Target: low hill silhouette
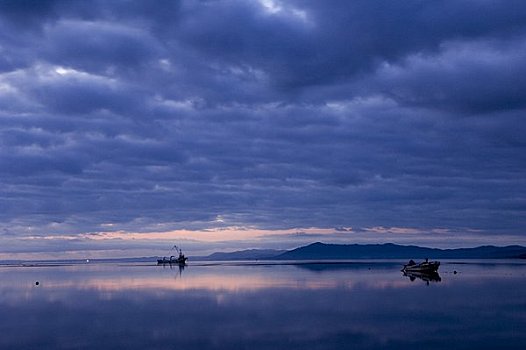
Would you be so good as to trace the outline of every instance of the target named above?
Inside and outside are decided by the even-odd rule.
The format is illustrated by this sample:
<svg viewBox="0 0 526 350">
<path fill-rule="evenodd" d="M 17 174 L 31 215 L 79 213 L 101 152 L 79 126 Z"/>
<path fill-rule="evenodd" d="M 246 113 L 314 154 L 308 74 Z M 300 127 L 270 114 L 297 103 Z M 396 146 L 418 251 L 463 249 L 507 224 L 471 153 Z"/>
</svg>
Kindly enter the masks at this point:
<svg viewBox="0 0 526 350">
<path fill-rule="evenodd" d="M 318 242 L 287 251 L 280 250 L 256 249 L 237 251 L 227 253 L 218 252 L 202 257 L 192 257 L 192 260 L 219 260 L 223 261 L 230 260 L 332 260 L 355 259 L 481 259 L 526 259 L 526 247 L 515 245 L 500 247 L 490 245 L 471 248 L 443 249 L 422 247 L 411 245 L 407 246 L 389 243 L 385 244 L 328 244 Z"/>
<path fill-rule="evenodd" d="M 501 259 L 524 258 L 526 255 L 526 247 L 516 245 L 503 247 L 489 246 L 483 246 L 472 248 L 444 249 L 397 245 L 392 243 L 382 244 L 368 244 L 364 245 L 354 244 L 347 245 L 335 244 L 326 244 L 318 242 L 312 244 L 294 249 L 274 257 L 273 259 L 282 260 L 325 259 L 393 259 L 397 258 L 412 259 L 422 259 L 426 258 L 439 259 L 449 259 L 453 258 L 470 259 Z"/>
</svg>

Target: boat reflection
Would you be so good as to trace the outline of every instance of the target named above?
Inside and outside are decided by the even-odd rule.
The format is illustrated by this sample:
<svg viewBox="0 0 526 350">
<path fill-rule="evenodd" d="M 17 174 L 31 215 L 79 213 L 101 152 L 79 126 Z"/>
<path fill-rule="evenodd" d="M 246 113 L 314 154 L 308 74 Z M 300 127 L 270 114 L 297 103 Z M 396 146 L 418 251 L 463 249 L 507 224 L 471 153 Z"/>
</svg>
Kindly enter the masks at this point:
<svg viewBox="0 0 526 350">
<path fill-rule="evenodd" d="M 182 273 L 187 265 L 185 264 L 172 264 L 166 263 L 168 264 L 164 264 L 160 263 L 162 264 L 157 264 L 165 268 L 169 268 L 170 270 L 174 270 L 179 272 L 179 276 L 183 275 L 182 274 Z"/>
<path fill-rule="evenodd" d="M 405 271 L 404 270 L 403 275 L 407 277 L 411 280 L 411 282 L 415 281 L 417 279 L 424 281 L 428 286 L 430 282 L 440 282 L 441 278 L 438 272 L 423 272 L 409 271 Z"/>
</svg>

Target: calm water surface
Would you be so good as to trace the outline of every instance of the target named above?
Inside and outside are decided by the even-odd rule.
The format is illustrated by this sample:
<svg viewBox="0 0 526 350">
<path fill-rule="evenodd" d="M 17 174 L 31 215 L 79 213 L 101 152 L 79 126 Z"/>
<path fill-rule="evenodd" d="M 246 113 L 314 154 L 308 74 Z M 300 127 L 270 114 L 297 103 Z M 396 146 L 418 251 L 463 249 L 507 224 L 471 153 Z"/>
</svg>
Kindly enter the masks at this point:
<svg viewBox="0 0 526 350">
<path fill-rule="evenodd" d="M 342 264 L 263 265 L 194 263 L 184 269 L 134 264 L 95 264 L 60 266 L 0 266 L 0 348 L 7 349 L 332 349 L 523 349 L 526 342 L 526 268 L 525 262 L 442 262 L 439 280 L 426 281 L 401 275 L 399 262 L 385 261 Z"/>
</svg>

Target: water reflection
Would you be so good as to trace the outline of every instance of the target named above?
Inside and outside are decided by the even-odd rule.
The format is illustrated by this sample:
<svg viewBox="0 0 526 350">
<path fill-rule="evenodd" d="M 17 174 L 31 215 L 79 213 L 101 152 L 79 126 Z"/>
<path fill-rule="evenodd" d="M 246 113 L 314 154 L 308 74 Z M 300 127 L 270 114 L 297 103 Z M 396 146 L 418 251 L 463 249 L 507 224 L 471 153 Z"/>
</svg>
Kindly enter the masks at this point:
<svg viewBox="0 0 526 350">
<path fill-rule="evenodd" d="M 165 269 L 169 269 L 171 270 L 178 271 L 179 276 L 181 276 L 184 270 L 187 265 L 183 264 L 158 264 L 158 266 L 160 266 Z"/>
<path fill-rule="evenodd" d="M 438 272 L 417 272 L 405 271 L 404 270 L 403 275 L 409 278 L 411 282 L 415 281 L 417 279 L 424 281 L 428 286 L 430 282 L 440 282 L 441 278 Z"/>
<path fill-rule="evenodd" d="M 381 266 L 372 269 L 359 266 L 347 265 L 344 269 L 341 265 L 321 270 L 306 268 L 304 264 L 298 265 L 233 265 L 218 264 L 199 266 L 112 266 L 108 265 L 60 266 L 53 268 L 36 267 L 12 269 L 12 273 L 4 273 L 3 281 L 12 281 L 7 289 L 18 285 L 18 289 L 33 287 L 34 281 L 40 281 L 40 288 L 48 290 L 54 289 L 58 292 L 71 289 L 113 292 L 124 291 L 139 291 L 157 294 L 199 289 L 203 290 L 236 292 L 272 289 L 309 289 L 313 290 L 338 288 L 353 289 L 358 287 L 379 288 L 405 288 L 410 287 L 395 273 L 397 264 L 387 270 Z M 12 291 L 13 297 L 24 294 Z"/>
<path fill-rule="evenodd" d="M 526 286 L 526 266 L 509 267 L 463 266 L 456 275 L 449 272 L 459 267 L 445 265 L 441 283 L 434 283 L 428 287 L 423 283 L 414 283 L 407 277 L 400 274 L 399 266 L 395 265 L 325 268 L 311 269 L 299 266 L 244 266 L 240 265 L 190 266 L 180 270 L 153 266 L 110 265 L 33 268 L 0 268 L 0 330 L 0 348 L 34 349 L 96 348 L 109 349 L 117 348 L 138 349 L 184 347 L 202 349 L 385 349 L 402 349 L 411 348 L 442 349 L 447 347 L 491 349 L 495 348 L 520 349 L 526 341 L 526 303 L 523 291 Z"/>
</svg>

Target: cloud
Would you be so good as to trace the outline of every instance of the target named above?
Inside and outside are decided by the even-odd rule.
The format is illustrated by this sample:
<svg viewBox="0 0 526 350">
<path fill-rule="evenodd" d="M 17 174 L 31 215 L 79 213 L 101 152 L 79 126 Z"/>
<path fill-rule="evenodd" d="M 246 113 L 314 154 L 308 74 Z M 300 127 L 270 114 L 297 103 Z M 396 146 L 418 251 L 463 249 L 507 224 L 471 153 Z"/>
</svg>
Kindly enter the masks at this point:
<svg viewBox="0 0 526 350">
<path fill-rule="evenodd" d="M 417 228 L 422 235 L 442 227 L 461 236 L 475 229 L 483 239 L 523 239 L 525 186 L 524 95 L 526 8 L 520 1 L 463 1 L 386 3 L 373 1 L 286 2 L 276 1 L 219 1 L 162 3 L 93 1 L 89 6 L 79 2 L 61 1 L 39 3 L 3 1 L 0 13 L 0 209 L 1 229 L 12 237 L 83 234 L 90 232 L 148 232 L 213 229 L 220 227 L 257 227 L 265 230 L 348 227 L 364 232 L 373 227 Z"/>
<path fill-rule="evenodd" d="M 445 42 L 437 55 L 423 55 L 419 53 L 408 57 L 399 65 L 386 65 L 377 71 L 380 88 L 385 89 L 391 97 L 404 104 L 446 109 L 474 115 L 481 113 L 506 110 L 523 109 L 526 102 L 522 93 L 524 89 L 524 79 L 520 79 L 525 73 L 524 57 L 525 47 L 524 37 L 507 41 L 501 40 L 492 40 L 481 42 Z"/>
<path fill-rule="evenodd" d="M 146 69 L 158 56 L 162 57 L 162 48 L 155 38 L 143 29 L 101 21 L 65 20 L 46 26 L 44 35 L 46 44 L 42 50 L 43 55 L 47 61 L 55 62 L 65 66 L 85 70 L 91 73 L 97 72 L 101 74 L 105 73 L 111 76 L 120 70 L 138 69 L 142 66 Z"/>
</svg>

